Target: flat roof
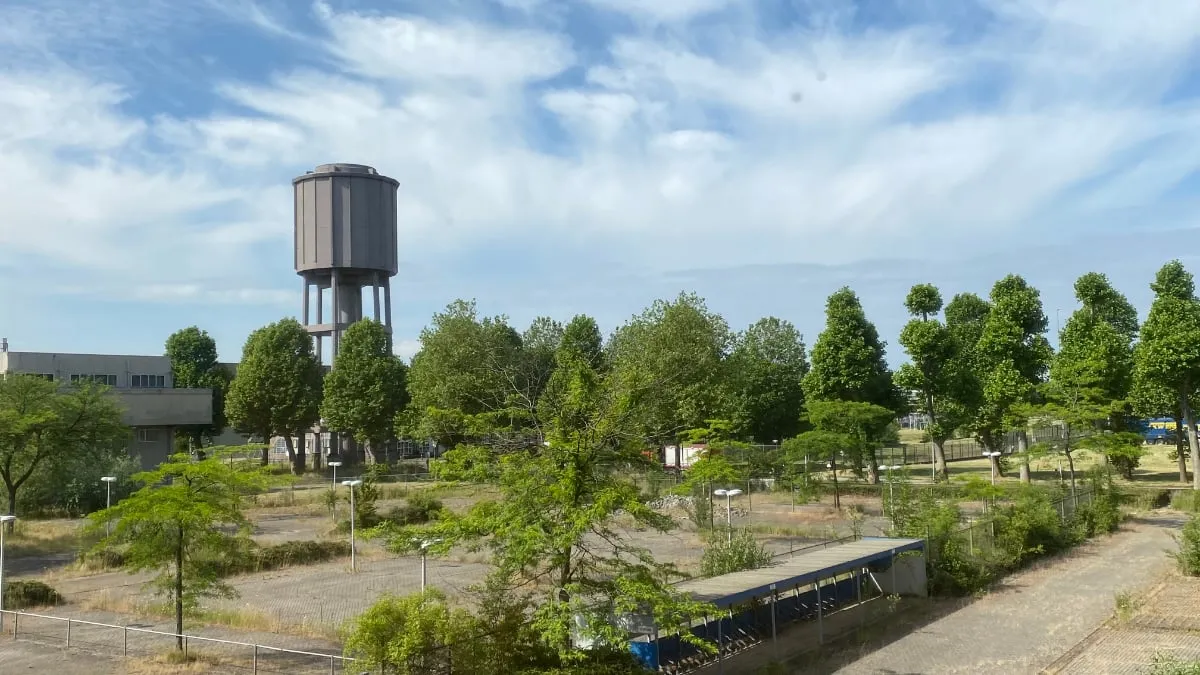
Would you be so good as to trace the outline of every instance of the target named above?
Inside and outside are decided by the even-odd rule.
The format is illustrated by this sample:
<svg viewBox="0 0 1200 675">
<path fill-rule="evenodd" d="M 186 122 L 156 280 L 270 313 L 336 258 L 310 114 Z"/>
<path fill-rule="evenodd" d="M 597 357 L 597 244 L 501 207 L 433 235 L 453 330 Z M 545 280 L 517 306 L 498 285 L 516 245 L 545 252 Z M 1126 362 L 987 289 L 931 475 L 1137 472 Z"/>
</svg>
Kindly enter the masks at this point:
<svg viewBox="0 0 1200 675">
<path fill-rule="evenodd" d="M 732 573 L 704 579 L 696 579 L 680 583 L 675 587 L 698 601 L 710 603 L 719 607 L 727 607 L 770 594 L 772 585 L 782 591 L 864 567 L 876 562 L 890 559 L 893 555 L 908 551 L 924 550 L 924 539 L 892 538 L 864 538 L 859 540 L 832 547 L 804 552 L 779 564 L 768 567 Z"/>
</svg>

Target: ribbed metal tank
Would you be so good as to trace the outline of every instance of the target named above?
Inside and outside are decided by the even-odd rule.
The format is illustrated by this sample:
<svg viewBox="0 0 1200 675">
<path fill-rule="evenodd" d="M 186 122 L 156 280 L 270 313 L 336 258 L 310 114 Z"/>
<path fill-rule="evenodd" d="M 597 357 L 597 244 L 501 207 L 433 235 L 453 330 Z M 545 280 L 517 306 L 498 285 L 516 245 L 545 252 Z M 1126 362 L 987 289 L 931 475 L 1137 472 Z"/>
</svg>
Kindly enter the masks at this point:
<svg viewBox="0 0 1200 675">
<path fill-rule="evenodd" d="M 348 281 L 357 276 L 355 272 L 370 273 L 382 272 L 390 278 L 398 272 L 398 257 L 396 205 L 398 181 L 378 173 L 373 167 L 358 164 L 335 163 L 322 165 L 293 180 L 295 204 L 295 270 L 301 275 L 338 268 L 345 271 Z"/>
</svg>

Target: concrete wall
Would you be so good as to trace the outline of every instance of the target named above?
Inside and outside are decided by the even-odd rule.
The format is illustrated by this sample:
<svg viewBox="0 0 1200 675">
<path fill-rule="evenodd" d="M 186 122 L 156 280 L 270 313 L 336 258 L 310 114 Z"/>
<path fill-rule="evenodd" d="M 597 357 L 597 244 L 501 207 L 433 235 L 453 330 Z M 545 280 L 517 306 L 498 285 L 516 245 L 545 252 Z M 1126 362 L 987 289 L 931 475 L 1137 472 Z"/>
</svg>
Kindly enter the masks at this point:
<svg viewBox="0 0 1200 675">
<path fill-rule="evenodd" d="M 149 470 L 155 468 L 169 457 L 174 451 L 174 441 L 175 431 L 174 427 L 142 427 L 133 429 L 133 435 L 128 446 L 128 451 L 130 456 L 138 459 L 143 470 Z"/>
<path fill-rule="evenodd" d="M 119 389 L 114 391 L 125 408 L 123 419 L 127 425 L 135 427 L 150 427 L 200 425 L 210 424 L 212 420 L 212 392 L 208 389 Z"/>
<path fill-rule="evenodd" d="M 144 356 L 77 354 L 66 354 L 0 351 L 0 372 L 8 372 L 49 375 L 56 381 L 71 383 L 71 375 L 102 375 L 115 378 L 115 382 L 108 382 L 116 388 L 130 388 L 134 386 L 134 375 L 162 376 L 164 389 L 173 386 L 170 359 L 164 356 Z"/>
</svg>

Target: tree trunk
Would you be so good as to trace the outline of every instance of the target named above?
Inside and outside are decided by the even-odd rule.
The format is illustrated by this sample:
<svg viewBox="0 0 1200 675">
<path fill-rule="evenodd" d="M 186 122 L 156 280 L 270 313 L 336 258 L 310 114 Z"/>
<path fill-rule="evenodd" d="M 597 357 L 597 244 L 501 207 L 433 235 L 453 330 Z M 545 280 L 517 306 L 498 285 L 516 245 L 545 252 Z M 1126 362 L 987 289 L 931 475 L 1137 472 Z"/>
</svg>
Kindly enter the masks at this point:
<svg viewBox="0 0 1200 675">
<path fill-rule="evenodd" d="M 1193 490 L 1200 490 L 1200 472 L 1196 472 L 1196 468 L 1200 463 L 1200 444 L 1198 444 L 1196 422 L 1187 397 L 1187 387 L 1181 395 L 1181 412 L 1187 427 L 1188 442 L 1193 469 Z"/>
<path fill-rule="evenodd" d="M 1028 452 L 1029 446 L 1027 433 L 1027 429 L 1020 429 L 1017 433 L 1017 452 L 1021 454 L 1020 475 L 1020 479 L 1022 483 L 1029 484 L 1031 481 L 1031 473 Z"/>
<path fill-rule="evenodd" d="M 15 485 L 11 485 L 7 487 L 8 497 L 8 509 L 7 513 L 11 515 L 15 515 L 15 509 L 17 493 L 17 489 Z M 15 520 L 11 520 L 6 523 L 5 527 L 8 534 L 12 534 L 14 532 Z"/>
<path fill-rule="evenodd" d="M 1189 480 L 1187 471 L 1186 460 L 1186 453 L 1184 447 L 1184 441 L 1182 432 L 1184 428 L 1182 418 L 1178 413 L 1175 417 L 1176 428 L 1175 426 L 1177 461 L 1180 482 L 1186 484 Z"/>
<path fill-rule="evenodd" d="M 944 479 L 948 480 L 948 470 L 945 456 L 944 445 L 944 439 L 932 440 L 933 458 L 935 474 L 938 480 Z"/>
<path fill-rule="evenodd" d="M 298 476 L 304 473 L 306 466 L 304 451 L 303 439 L 302 438 L 298 448 L 293 441 L 293 438 L 289 432 L 284 437 L 287 453 L 292 465 L 293 474 Z"/>
<path fill-rule="evenodd" d="M 870 484 L 875 485 L 879 484 L 879 473 L 878 462 L 875 449 L 870 447 L 867 452 L 867 461 L 868 479 Z"/>
<path fill-rule="evenodd" d="M 178 651 L 183 651 L 184 647 L 183 640 L 183 615 L 184 611 L 183 592 L 184 533 L 184 529 L 181 525 L 178 529 L 178 536 L 175 565 L 176 572 L 175 577 L 175 603 L 177 646 Z"/>
<path fill-rule="evenodd" d="M 1068 465 L 1070 478 L 1070 483 L 1072 498 L 1076 497 L 1076 479 L 1075 470 L 1073 462 L 1073 452 L 1069 449 L 1064 452 L 1068 461 Z"/>
<path fill-rule="evenodd" d="M 832 476 L 834 492 L 834 505 L 835 509 L 840 509 L 840 500 L 839 487 L 837 473 L 836 452 L 830 462 L 830 465 L 832 469 Z"/>
<path fill-rule="evenodd" d="M 261 451 L 261 466 L 269 466 L 269 454 L 270 450 L 271 436 L 269 432 L 265 432 L 263 435 L 263 440 L 264 446 Z"/>
</svg>

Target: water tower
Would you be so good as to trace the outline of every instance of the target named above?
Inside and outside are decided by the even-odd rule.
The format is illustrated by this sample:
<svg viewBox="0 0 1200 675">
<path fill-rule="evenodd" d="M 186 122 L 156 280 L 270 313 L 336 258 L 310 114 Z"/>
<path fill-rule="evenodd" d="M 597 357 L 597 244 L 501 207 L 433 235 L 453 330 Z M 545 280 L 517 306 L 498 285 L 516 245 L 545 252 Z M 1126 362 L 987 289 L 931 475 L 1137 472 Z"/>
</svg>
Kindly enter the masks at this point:
<svg viewBox="0 0 1200 675">
<path fill-rule="evenodd" d="M 293 180 L 295 203 L 295 270 L 304 280 L 302 323 L 315 339 L 318 359 L 323 359 L 323 338 L 330 337 L 331 359 L 337 355 L 341 334 L 347 327 L 363 318 L 364 289 L 371 288 L 374 320 L 382 322 L 390 337 L 392 331 L 390 280 L 398 271 L 397 217 L 396 204 L 398 181 L 380 174 L 372 167 L 358 164 L 334 163 L 321 165 Z M 325 290 L 329 292 L 330 317 L 324 317 Z M 316 293 L 315 303 L 311 303 L 313 288 Z M 381 289 L 383 313 L 381 318 Z"/>
</svg>

